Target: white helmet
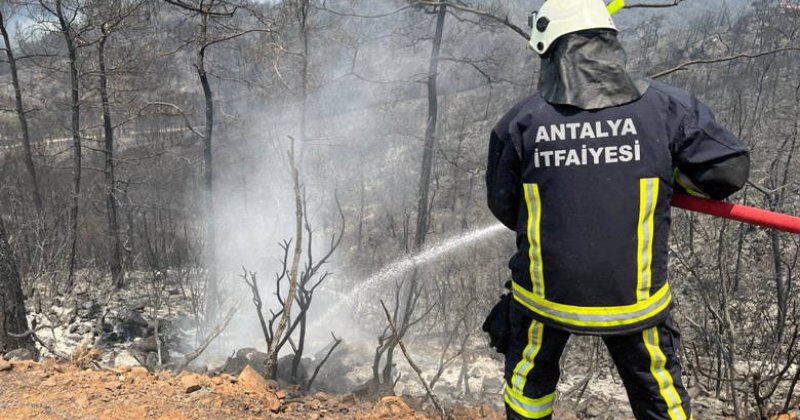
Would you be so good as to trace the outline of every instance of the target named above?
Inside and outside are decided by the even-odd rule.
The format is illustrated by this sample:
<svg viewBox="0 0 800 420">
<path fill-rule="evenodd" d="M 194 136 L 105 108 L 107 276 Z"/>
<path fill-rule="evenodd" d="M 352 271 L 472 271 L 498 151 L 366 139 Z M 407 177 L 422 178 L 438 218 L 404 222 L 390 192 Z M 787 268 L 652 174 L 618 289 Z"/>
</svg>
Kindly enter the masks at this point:
<svg viewBox="0 0 800 420">
<path fill-rule="evenodd" d="M 551 0 L 545 2 L 539 11 L 532 14 L 529 22 L 532 28 L 530 47 L 540 55 L 544 54 L 555 40 L 564 35 L 588 29 L 609 29 L 618 31 L 611 17 L 624 6 L 624 0 L 615 0 L 607 6 L 603 0 Z"/>
</svg>

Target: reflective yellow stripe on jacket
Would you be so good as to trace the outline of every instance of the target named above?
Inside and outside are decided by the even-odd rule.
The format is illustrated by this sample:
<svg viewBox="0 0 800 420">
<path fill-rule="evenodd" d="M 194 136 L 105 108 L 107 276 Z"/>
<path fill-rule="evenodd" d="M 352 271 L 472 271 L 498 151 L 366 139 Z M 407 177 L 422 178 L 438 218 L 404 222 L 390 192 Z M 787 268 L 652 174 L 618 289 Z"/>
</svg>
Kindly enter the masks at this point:
<svg viewBox="0 0 800 420">
<path fill-rule="evenodd" d="M 648 319 L 658 314 L 668 307 L 672 299 L 668 284 L 665 284 L 662 288 L 647 299 L 632 305 L 619 306 L 590 307 L 566 305 L 549 301 L 533 294 L 515 282 L 512 291 L 516 301 L 537 314 L 564 324 L 580 327 L 599 328 L 621 327 L 637 323 Z"/>
<path fill-rule="evenodd" d="M 651 280 L 652 250 L 654 231 L 654 215 L 657 203 L 659 187 L 659 182 L 658 178 L 646 178 L 640 180 L 640 197 L 638 231 L 637 292 L 637 299 L 639 302 L 647 300 L 650 296 Z"/>
<path fill-rule="evenodd" d="M 524 192 L 528 215 L 527 224 L 528 253 L 530 265 L 531 291 L 514 282 L 512 292 L 516 301 L 535 313 L 564 324 L 584 328 L 608 328 L 623 327 L 644 321 L 659 314 L 668 307 L 672 299 L 668 283 L 652 294 L 652 250 L 655 228 L 654 217 L 657 205 L 659 190 L 659 178 L 645 178 L 640 180 L 640 199 L 638 223 L 636 303 L 630 305 L 589 307 L 561 304 L 547 300 L 545 296 L 545 288 L 540 227 L 542 215 L 541 195 L 537 184 L 524 184 Z"/>
<path fill-rule="evenodd" d="M 538 184 L 524 184 L 524 190 L 528 216 L 527 225 L 527 236 L 529 247 L 528 253 L 530 264 L 530 276 L 532 284 L 532 290 L 535 295 L 543 297 L 545 293 L 541 247 L 541 237 L 540 233 L 541 217 L 541 199 Z"/>
</svg>

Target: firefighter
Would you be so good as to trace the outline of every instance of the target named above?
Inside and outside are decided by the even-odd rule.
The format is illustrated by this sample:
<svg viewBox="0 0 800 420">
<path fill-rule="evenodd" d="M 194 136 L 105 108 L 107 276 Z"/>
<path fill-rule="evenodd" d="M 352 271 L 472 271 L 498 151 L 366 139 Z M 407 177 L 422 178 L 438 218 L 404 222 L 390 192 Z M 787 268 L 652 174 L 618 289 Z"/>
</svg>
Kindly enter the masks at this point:
<svg viewBox="0 0 800 420">
<path fill-rule="evenodd" d="M 691 419 L 690 399 L 682 383 L 678 357 L 679 335 L 669 315 L 673 302 L 667 271 L 670 202 L 674 189 L 722 200 L 742 187 L 749 174 L 749 154 L 744 144 L 716 121 L 709 108 L 689 93 L 657 81 L 632 78 L 626 71 L 626 57 L 610 14 L 603 0 L 549 0 L 533 15 L 530 47 L 542 58 L 538 93 L 518 103 L 499 122 L 491 133 L 486 178 L 489 208 L 498 220 L 517 233 L 517 251 L 508 264 L 512 273 L 511 291 L 484 323 L 494 346 L 505 355 L 505 405 L 510 419 L 551 419 L 562 352 L 571 334 L 601 335 L 624 383 L 636 419 Z"/>
</svg>

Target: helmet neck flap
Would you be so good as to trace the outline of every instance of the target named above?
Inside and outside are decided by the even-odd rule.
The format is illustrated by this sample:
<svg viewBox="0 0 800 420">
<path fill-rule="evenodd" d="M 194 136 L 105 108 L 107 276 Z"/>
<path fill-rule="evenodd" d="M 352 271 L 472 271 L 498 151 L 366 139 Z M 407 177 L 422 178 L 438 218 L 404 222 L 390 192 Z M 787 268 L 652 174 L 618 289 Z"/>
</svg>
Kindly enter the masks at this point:
<svg viewBox="0 0 800 420">
<path fill-rule="evenodd" d="M 592 110 L 622 105 L 639 99 L 650 84 L 643 80 L 634 81 L 626 71 L 627 56 L 614 31 L 606 29 L 592 29 L 564 35 L 558 38 L 541 58 L 541 68 L 538 89 L 541 96 L 551 104 L 570 105 L 586 110 Z"/>
</svg>

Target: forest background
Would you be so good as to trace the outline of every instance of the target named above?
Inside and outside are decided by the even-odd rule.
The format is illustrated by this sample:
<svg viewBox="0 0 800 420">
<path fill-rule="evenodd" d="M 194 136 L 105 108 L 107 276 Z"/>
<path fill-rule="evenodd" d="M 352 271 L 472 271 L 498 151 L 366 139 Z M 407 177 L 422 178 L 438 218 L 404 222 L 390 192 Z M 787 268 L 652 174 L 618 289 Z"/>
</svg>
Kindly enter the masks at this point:
<svg viewBox="0 0 800 420">
<path fill-rule="evenodd" d="M 298 376 L 304 353 L 330 355 L 341 342 L 370 342 L 371 387 L 394 388 L 398 339 L 435 346 L 432 387 L 447 368 L 459 365 L 462 379 L 479 358 L 492 355 L 478 328 L 508 280 L 507 260 L 514 248 L 512 233 L 497 227 L 485 204 L 484 174 L 489 131 L 509 107 L 537 90 L 538 58 L 526 48 L 527 16 L 537 5 L 520 0 L 280 0 L 4 0 L 0 5 L 0 180 L 0 254 L 3 265 L 3 333 L 25 334 L 0 340 L 2 351 L 34 345 L 46 352 L 58 346 L 37 329 L 53 325 L 50 307 L 80 307 L 89 295 L 109 298 L 130 292 L 148 297 L 140 310 L 149 319 L 184 325 L 193 338 L 181 346 L 204 350 L 221 335 L 202 358 L 155 332 L 158 341 L 181 355 L 168 365 L 160 347 L 150 369 L 179 368 L 250 346 L 264 350 L 267 376 L 276 376 L 279 355 L 291 355 L 290 379 L 310 388 L 314 379 Z M 789 214 L 800 214 L 800 166 L 796 164 L 800 123 L 800 3 L 786 0 L 728 1 L 675 0 L 632 3 L 616 17 L 632 73 L 662 80 L 694 93 L 715 111 L 717 118 L 751 147 L 753 166 L 750 183 L 731 200 Z M 795 236 L 676 210 L 673 214 L 671 281 L 677 297 L 676 317 L 685 335 L 683 355 L 688 386 L 719 399 L 736 418 L 785 412 L 798 405 L 800 316 L 795 282 L 800 240 Z M 609 362 L 595 340 L 576 343 L 573 353 L 591 361 L 585 368 L 587 380 Z M 466 378 L 453 393 L 465 397 L 473 393 Z M 173 301 L 182 301 L 186 310 L 172 310 Z"/>
</svg>

